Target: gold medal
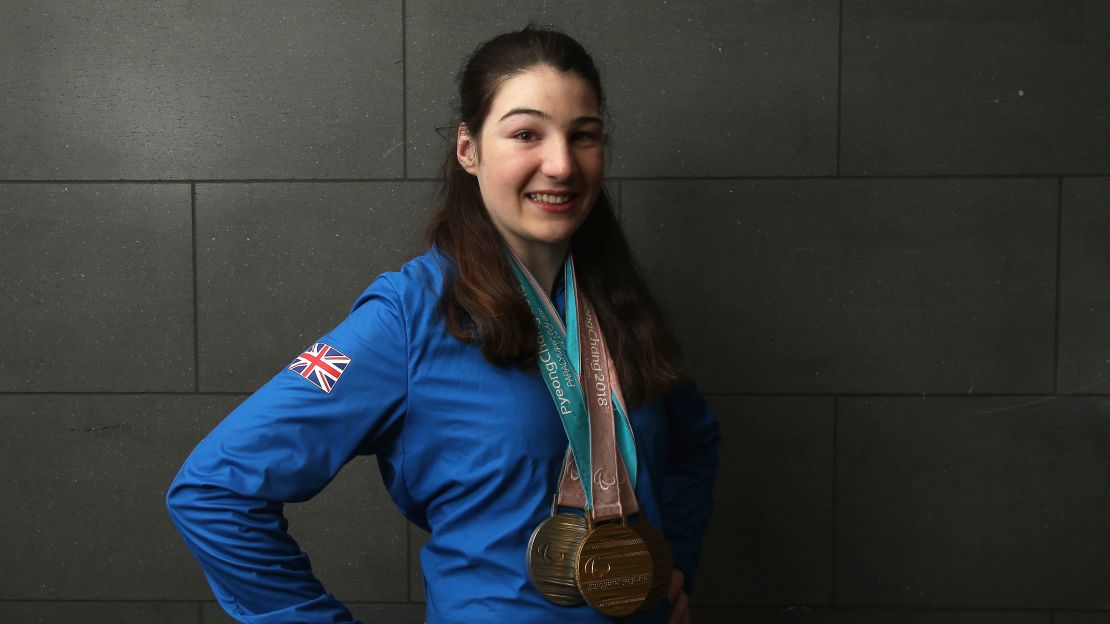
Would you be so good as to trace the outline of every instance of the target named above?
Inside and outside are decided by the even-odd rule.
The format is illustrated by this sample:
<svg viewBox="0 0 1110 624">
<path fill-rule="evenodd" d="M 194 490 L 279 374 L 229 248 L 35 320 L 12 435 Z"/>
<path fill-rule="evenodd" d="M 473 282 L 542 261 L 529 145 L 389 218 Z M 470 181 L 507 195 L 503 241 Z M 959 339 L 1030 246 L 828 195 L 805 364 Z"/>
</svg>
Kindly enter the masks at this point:
<svg viewBox="0 0 1110 624">
<path fill-rule="evenodd" d="M 651 590 L 641 609 L 645 611 L 653 609 L 660 604 L 668 589 L 673 572 L 673 560 L 671 551 L 665 537 L 662 532 L 641 517 L 639 521 L 629 525 L 644 541 L 652 560 L 652 579 Z"/>
<path fill-rule="evenodd" d="M 623 617 L 640 610 L 652 592 L 653 574 L 652 560 L 646 544 L 637 532 L 625 524 L 610 523 L 594 526 L 582 541 L 575 558 L 574 567 L 578 589 L 585 601 L 596 609 L 611 617 Z"/>
<path fill-rule="evenodd" d="M 530 580 L 539 593 L 553 603 L 563 606 L 574 606 L 582 603 L 582 597 L 577 588 L 574 563 L 581 541 L 587 534 L 587 520 L 582 516 L 570 513 L 558 513 L 552 515 L 537 526 L 529 541 L 527 555 L 527 567 Z"/>
</svg>

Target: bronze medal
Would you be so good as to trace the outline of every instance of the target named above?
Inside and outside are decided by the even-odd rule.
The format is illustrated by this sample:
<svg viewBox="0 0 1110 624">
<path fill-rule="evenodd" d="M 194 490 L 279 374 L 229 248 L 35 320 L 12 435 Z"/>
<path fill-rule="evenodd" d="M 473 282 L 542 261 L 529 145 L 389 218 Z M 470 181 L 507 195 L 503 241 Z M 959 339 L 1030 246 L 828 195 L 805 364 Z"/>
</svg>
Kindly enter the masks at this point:
<svg viewBox="0 0 1110 624">
<path fill-rule="evenodd" d="M 652 560 L 652 582 L 650 592 L 641 610 L 651 610 L 660 604 L 669 587 L 673 571 L 673 563 L 672 554 L 667 541 L 662 532 L 641 517 L 640 521 L 629 525 L 644 541 Z"/>
<path fill-rule="evenodd" d="M 553 603 L 562 606 L 574 606 L 582 603 L 582 597 L 577 588 L 574 563 L 581 542 L 587 533 L 587 520 L 582 516 L 570 513 L 558 513 L 549 517 L 536 527 L 529 541 L 527 555 L 527 567 L 530 580 L 539 593 Z"/>
<path fill-rule="evenodd" d="M 611 617 L 623 617 L 640 610 L 652 592 L 653 572 L 651 556 L 644 541 L 636 531 L 624 524 L 611 523 L 594 526 L 582 541 L 575 558 L 574 567 L 578 589 L 585 601 L 596 609 Z"/>
</svg>

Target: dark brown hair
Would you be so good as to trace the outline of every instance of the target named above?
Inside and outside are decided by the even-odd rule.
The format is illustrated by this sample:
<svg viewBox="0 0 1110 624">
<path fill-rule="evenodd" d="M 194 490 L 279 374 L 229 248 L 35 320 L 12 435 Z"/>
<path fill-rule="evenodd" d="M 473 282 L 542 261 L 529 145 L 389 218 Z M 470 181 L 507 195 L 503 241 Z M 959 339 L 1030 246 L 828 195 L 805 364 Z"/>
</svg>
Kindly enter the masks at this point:
<svg viewBox="0 0 1110 624">
<path fill-rule="evenodd" d="M 604 104 L 600 75 L 590 56 L 578 42 L 564 33 L 527 26 L 520 31 L 503 34 L 481 44 L 466 62 L 459 75 L 459 116 L 447 135 L 439 207 L 428 226 L 428 239 L 455 263 L 445 274 L 446 283 L 439 305 L 449 331 L 461 340 L 478 344 L 488 361 L 500 365 L 533 362 L 536 349 L 536 326 L 531 310 L 520 292 L 508 260 L 505 245 L 485 209 L 476 178 L 466 172 L 456 160 L 457 124 L 465 124 L 476 141 L 500 86 L 510 78 L 537 67 L 548 67 L 583 78 L 595 91 L 600 109 Z M 605 189 L 570 242 L 580 287 L 596 310 L 613 357 L 626 399 L 633 404 L 661 397 L 683 373 L 661 311 L 638 272 Z"/>
</svg>

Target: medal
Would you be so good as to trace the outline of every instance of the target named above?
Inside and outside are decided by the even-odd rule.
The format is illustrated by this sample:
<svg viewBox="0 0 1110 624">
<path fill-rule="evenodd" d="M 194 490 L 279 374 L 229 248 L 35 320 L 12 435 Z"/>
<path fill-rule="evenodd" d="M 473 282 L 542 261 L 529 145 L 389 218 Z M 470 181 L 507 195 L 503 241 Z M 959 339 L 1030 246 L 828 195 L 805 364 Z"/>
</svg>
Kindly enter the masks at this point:
<svg viewBox="0 0 1110 624">
<path fill-rule="evenodd" d="M 651 594 L 653 587 L 653 561 L 645 542 L 638 533 L 625 524 L 609 523 L 594 526 L 582 541 L 575 559 L 574 569 L 578 588 L 586 602 L 603 613 L 612 617 L 624 617 L 641 609 Z"/>
<path fill-rule="evenodd" d="M 572 513 L 558 513 L 559 506 L 580 509 L 587 508 L 572 454 L 567 452 L 557 492 L 553 501 L 551 515 L 537 526 L 529 540 L 526 562 L 530 581 L 540 594 L 552 602 L 561 606 L 575 606 L 582 603 L 582 598 L 577 588 L 574 569 L 574 559 L 582 540 L 588 532 L 587 520 L 584 515 Z"/>
<path fill-rule="evenodd" d="M 527 567 L 530 581 L 540 594 L 553 603 L 563 606 L 575 606 L 583 601 L 577 587 L 574 563 L 581 541 L 587 535 L 587 522 L 583 516 L 566 512 L 554 514 L 538 525 L 532 534 L 528 544 Z"/>
</svg>

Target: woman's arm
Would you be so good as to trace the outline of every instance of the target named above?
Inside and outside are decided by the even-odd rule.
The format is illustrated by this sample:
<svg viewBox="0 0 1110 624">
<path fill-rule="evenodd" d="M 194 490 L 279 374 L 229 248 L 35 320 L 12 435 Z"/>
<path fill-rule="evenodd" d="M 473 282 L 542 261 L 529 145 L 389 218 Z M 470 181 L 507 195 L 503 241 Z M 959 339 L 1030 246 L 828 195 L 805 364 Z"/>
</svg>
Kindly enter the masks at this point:
<svg viewBox="0 0 1110 624">
<path fill-rule="evenodd" d="M 236 620 L 258 624 L 285 622 L 352 622 L 351 613 L 327 592 L 312 574 L 308 558 L 288 533 L 282 504 L 307 500 L 320 491 L 353 456 L 372 452 L 396 435 L 405 414 L 408 380 L 405 329 L 398 296 L 386 279 L 378 279 L 344 322 L 305 351 L 291 370 L 288 366 L 239 406 L 204 439 L 189 456 L 167 493 L 167 507 L 183 538 L 200 563 L 219 602 Z"/>
<path fill-rule="evenodd" d="M 664 400 L 668 421 L 666 469 L 663 481 L 662 515 L 664 524 L 664 531 L 672 550 L 675 568 L 683 572 L 686 592 L 691 593 L 700 552 L 702 535 L 712 510 L 712 491 L 718 467 L 719 428 L 713 412 L 692 381 L 682 380 L 670 391 Z"/>
</svg>

